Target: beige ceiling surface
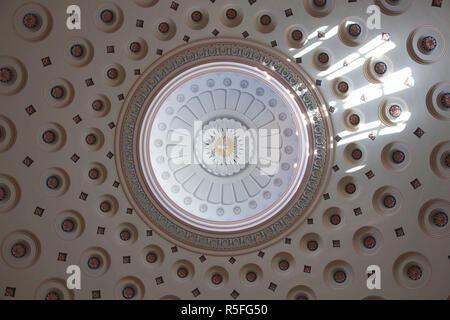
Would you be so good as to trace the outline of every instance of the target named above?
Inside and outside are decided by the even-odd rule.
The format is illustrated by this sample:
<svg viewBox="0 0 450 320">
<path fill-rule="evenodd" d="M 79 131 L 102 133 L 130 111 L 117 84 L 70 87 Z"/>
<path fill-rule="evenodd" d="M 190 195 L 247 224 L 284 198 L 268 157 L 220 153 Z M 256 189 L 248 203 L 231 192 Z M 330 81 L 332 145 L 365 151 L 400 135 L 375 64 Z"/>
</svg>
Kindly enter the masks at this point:
<svg viewBox="0 0 450 320">
<path fill-rule="evenodd" d="M 66 9 L 72 2 L 46 0 L 33 2 L 12 0 L 0 2 L 0 28 L 3 42 L 0 48 L 1 83 L 0 88 L 0 295 L 2 299 L 74 298 L 79 299 L 168 298 L 191 299 L 355 299 L 372 298 L 395 299 L 446 299 L 450 294 L 449 226 L 450 202 L 450 128 L 450 63 L 448 50 L 450 5 L 447 1 L 376 1 L 382 8 L 381 29 L 369 29 L 365 23 L 370 16 L 366 11 L 373 1 L 327 1 L 324 7 L 314 6 L 313 1 L 266 0 L 246 1 L 182 1 L 154 0 L 78 1 L 81 11 L 81 30 L 68 30 Z M 287 55 L 308 74 L 323 97 L 333 125 L 333 166 L 323 194 L 305 222 L 268 247 L 243 254 L 216 256 L 188 250 L 167 240 L 142 219 L 127 199 L 116 166 L 115 136 L 121 109 L 130 89 L 148 67 L 173 49 L 200 39 L 221 37 L 245 39 L 258 42 Z M 68 265 L 81 266 L 81 290 L 70 291 L 65 286 Z M 366 287 L 366 267 L 377 264 L 381 270 L 381 290 L 371 290 Z M 348 20 L 357 23 L 362 30 L 358 37 L 348 36 Z M 235 9 L 238 18 L 227 19 L 228 9 Z M 293 40 L 294 29 L 302 32 L 302 40 Z M 193 12 L 201 12 L 198 22 L 193 21 Z M 376 68 L 388 68 L 384 74 L 375 72 Z M 131 44 L 141 47 L 132 53 Z M 325 53 L 328 61 L 320 64 Z M 349 90 L 339 90 L 345 83 Z"/>
</svg>

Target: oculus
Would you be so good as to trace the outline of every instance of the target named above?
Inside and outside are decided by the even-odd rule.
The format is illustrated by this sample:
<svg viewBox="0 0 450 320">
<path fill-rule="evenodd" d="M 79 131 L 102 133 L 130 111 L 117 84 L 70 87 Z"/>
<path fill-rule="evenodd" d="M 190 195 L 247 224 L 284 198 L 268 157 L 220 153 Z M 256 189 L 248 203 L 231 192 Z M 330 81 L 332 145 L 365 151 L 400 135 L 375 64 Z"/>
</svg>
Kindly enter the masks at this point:
<svg viewBox="0 0 450 320">
<path fill-rule="evenodd" d="M 116 139 L 117 163 L 127 196 L 144 221 L 181 246 L 217 254 L 227 254 L 240 250 L 250 250 L 276 240 L 291 228 L 304 220 L 317 199 L 328 176 L 331 153 L 331 128 L 324 102 L 305 73 L 287 57 L 270 48 L 254 43 L 233 39 L 210 39 L 189 44 L 169 53 L 146 71 L 132 89 L 122 110 Z"/>
</svg>

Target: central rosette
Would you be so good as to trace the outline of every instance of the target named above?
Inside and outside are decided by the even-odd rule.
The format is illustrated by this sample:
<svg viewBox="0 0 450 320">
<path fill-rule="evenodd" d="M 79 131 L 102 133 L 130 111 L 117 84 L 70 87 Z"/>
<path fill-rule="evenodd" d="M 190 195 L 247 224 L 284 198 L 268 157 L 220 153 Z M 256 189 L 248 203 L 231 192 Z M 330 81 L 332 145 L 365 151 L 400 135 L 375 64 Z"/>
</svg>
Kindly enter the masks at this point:
<svg viewBox="0 0 450 320">
<path fill-rule="evenodd" d="M 254 140 L 250 131 L 240 122 L 232 119 L 220 118 L 209 122 L 202 128 L 201 132 L 197 135 L 195 147 L 195 153 L 199 162 L 204 169 L 213 174 L 219 176 L 231 176 L 240 172 L 250 161 L 253 156 L 253 150 Z"/>
</svg>

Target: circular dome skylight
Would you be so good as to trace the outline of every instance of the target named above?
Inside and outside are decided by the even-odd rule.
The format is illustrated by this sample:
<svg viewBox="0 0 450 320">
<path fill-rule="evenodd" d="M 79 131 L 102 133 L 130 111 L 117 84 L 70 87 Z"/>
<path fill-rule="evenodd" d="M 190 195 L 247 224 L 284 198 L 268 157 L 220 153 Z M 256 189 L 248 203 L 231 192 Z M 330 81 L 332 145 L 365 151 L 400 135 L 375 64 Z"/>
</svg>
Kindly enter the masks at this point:
<svg viewBox="0 0 450 320">
<path fill-rule="evenodd" d="M 156 230 L 161 230 L 173 240 L 194 248 L 210 249 L 216 252 L 248 248 L 274 240 L 294 225 L 304 220 L 322 188 L 324 179 L 328 173 L 331 148 L 329 124 L 323 102 L 311 83 L 301 69 L 286 57 L 267 47 L 234 39 L 230 41 L 215 41 L 210 40 L 190 44 L 173 52 L 147 70 L 128 96 L 121 114 L 117 142 L 118 164 L 125 191 L 139 214 Z"/>
<path fill-rule="evenodd" d="M 203 64 L 187 70 L 168 82 L 151 102 L 141 126 L 139 149 L 146 185 L 169 212 L 179 219 L 187 222 L 198 228 L 213 231 L 237 231 L 252 227 L 280 212 L 294 196 L 305 174 L 309 152 L 309 133 L 297 103 L 277 80 L 262 70 L 245 64 L 232 62 L 214 62 Z"/>
</svg>

